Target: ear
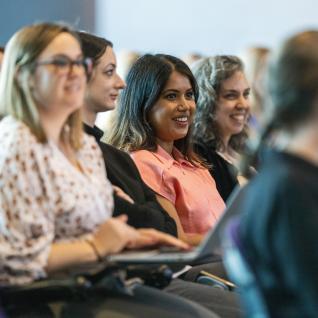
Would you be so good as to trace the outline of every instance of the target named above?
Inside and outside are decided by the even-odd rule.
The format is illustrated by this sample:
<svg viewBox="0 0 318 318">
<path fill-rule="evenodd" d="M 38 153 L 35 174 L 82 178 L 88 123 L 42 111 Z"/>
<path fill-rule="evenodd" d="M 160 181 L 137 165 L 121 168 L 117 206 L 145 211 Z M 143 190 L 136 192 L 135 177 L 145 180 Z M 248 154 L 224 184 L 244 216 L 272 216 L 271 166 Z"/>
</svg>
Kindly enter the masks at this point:
<svg viewBox="0 0 318 318">
<path fill-rule="evenodd" d="M 33 74 L 29 74 L 21 69 L 21 67 L 18 67 L 15 73 L 15 78 L 20 88 L 26 85 L 26 82 L 28 86 L 29 84 L 30 89 L 33 89 L 34 87 L 34 76 Z"/>
</svg>

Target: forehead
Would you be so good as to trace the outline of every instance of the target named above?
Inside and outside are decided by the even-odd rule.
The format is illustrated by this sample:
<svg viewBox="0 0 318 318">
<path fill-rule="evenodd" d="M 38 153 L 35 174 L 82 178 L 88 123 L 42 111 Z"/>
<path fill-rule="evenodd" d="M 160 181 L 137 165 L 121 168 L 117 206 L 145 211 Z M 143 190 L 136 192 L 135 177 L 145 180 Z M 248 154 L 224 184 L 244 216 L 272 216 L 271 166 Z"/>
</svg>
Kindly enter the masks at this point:
<svg viewBox="0 0 318 318">
<path fill-rule="evenodd" d="M 116 65 L 116 57 L 114 52 L 112 48 L 113 47 L 107 46 L 106 50 L 105 51 L 101 57 L 99 59 L 98 64 L 102 66 L 102 67 L 108 65 L 108 64 L 112 64 Z"/>
<path fill-rule="evenodd" d="M 241 71 L 237 71 L 229 78 L 223 81 L 221 85 L 221 90 L 243 90 L 249 88 L 249 87 L 245 74 Z"/>
<path fill-rule="evenodd" d="M 191 83 L 188 77 L 176 71 L 173 71 L 170 76 L 165 86 L 164 90 L 170 89 L 185 90 L 191 89 L 192 87 Z"/>
<path fill-rule="evenodd" d="M 55 37 L 49 44 L 42 52 L 39 56 L 43 58 L 52 56 L 58 54 L 63 54 L 67 55 L 71 57 L 76 57 L 80 54 L 82 53 L 80 45 L 77 39 L 69 33 L 65 32 L 63 32 Z"/>
</svg>

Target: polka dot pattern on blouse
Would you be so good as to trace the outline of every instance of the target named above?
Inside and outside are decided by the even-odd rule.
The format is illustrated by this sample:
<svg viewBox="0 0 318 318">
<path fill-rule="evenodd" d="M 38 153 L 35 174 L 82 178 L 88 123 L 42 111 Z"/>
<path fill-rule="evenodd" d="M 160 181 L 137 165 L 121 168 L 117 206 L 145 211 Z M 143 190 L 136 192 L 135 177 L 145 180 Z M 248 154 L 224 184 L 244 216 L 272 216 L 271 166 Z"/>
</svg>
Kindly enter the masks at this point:
<svg viewBox="0 0 318 318">
<path fill-rule="evenodd" d="M 97 227 L 111 216 L 113 207 L 112 185 L 107 180 L 103 159 L 98 146 L 92 137 L 84 135 L 82 148 L 76 153 L 76 158 L 81 167 L 82 171 L 73 166 L 53 142 L 39 143 L 27 126 L 9 115 L 0 122 L 0 286 L 11 284 L 23 284 L 46 276 L 45 269 L 50 251 L 51 243 L 59 241 L 71 241 L 94 231 Z"/>
</svg>

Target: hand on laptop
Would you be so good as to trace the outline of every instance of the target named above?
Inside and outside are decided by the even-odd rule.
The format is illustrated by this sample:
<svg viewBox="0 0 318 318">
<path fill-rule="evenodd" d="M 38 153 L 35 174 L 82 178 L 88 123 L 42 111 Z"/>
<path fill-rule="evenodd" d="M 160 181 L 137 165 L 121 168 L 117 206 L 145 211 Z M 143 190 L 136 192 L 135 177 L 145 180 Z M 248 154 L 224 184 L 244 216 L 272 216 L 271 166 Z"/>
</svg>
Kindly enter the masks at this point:
<svg viewBox="0 0 318 318">
<path fill-rule="evenodd" d="M 188 244 L 168 234 L 158 231 L 154 229 L 136 229 L 139 234 L 138 238 L 134 237 L 134 240 L 131 240 L 126 246 L 126 248 L 133 249 L 141 248 L 155 245 L 158 246 L 167 246 L 167 245 L 176 247 L 185 250 L 189 249 L 190 247 Z"/>
<path fill-rule="evenodd" d="M 98 256 L 102 258 L 110 254 L 114 254 L 119 252 L 125 248 L 134 249 L 143 248 L 145 247 L 166 245 L 177 247 L 185 250 L 189 248 L 189 245 L 170 235 L 158 231 L 154 229 L 136 229 L 126 224 L 128 218 L 125 214 L 120 216 L 111 218 L 99 226 L 99 227 L 90 240 L 98 253 Z"/>
</svg>

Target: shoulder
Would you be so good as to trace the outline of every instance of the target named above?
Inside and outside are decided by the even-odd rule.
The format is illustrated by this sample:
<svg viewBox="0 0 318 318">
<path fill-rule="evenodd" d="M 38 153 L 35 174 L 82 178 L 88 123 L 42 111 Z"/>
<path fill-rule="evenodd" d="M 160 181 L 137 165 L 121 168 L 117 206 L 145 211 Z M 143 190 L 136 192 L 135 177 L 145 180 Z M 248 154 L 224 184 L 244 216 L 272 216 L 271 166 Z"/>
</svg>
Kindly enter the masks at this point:
<svg viewBox="0 0 318 318">
<path fill-rule="evenodd" d="M 154 153 L 148 150 L 137 150 L 139 151 L 135 151 L 130 154 L 132 158 L 136 159 L 137 160 L 153 160 L 155 158 Z"/>
<path fill-rule="evenodd" d="M 166 171 L 166 163 L 157 153 L 147 150 L 139 150 L 134 152 L 133 153 L 132 151 L 131 156 L 139 171 L 142 177 L 150 179 L 155 176 L 160 179 L 162 174 L 165 169 Z"/>
<path fill-rule="evenodd" d="M 213 163 L 217 158 L 217 153 L 215 148 L 213 144 L 211 143 L 205 143 L 201 141 L 197 141 L 194 145 L 194 151 L 209 163 Z"/>
<path fill-rule="evenodd" d="M 147 172 L 153 171 L 157 174 L 162 174 L 163 170 L 165 170 L 166 169 L 167 161 L 156 153 L 151 151 L 145 150 L 138 150 L 140 151 L 135 151 L 130 154 L 133 160 L 140 171 L 141 175 L 142 175 Z"/>
<path fill-rule="evenodd" d="M 0 165 L 7 164 L 11 160 L 9 159 L 14 159 L 13 162 L 21 160 L 28 160 L 34 157 L 34 154 L 41 145 L 37 140 L 35 136 L 31 133 L 30 129 L 23 123 L 10 116 L 3 119 L 0 123 L 0 146 L 1 152 Z"/>
<path fill-rule="evenodd" d="M 99 145 L 104 155 L 105 160 L 107 160 L 107 158 L 111 158 L 119 160 L 125 160 L 131 162 L 132 160 L 129 154 L 119 149 L 118 149 L 111 145 L 107 144 L 103 142 L 100 142 Z"/>
<path fill-rule="evenodd" d="M 28 127 L 22 122 L 10 116 L 6 116 L 0 123 L 0 140 L 1 144 L 7 143 L 10 142 L 15 142 L 15 144 L 27 144 L 28 142 L 35 143 L 37 142 L 36 138 L 32 133 Z"/>
</svg>

